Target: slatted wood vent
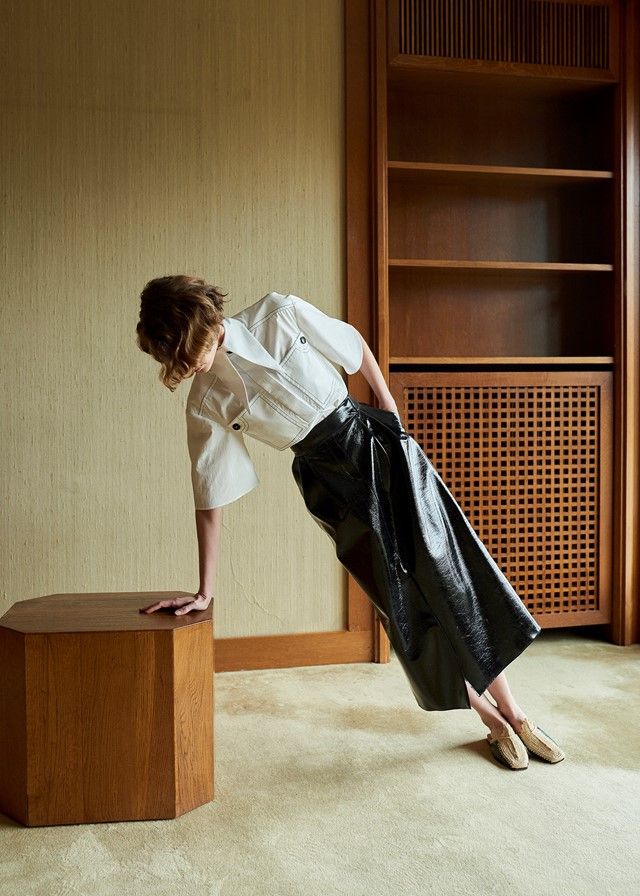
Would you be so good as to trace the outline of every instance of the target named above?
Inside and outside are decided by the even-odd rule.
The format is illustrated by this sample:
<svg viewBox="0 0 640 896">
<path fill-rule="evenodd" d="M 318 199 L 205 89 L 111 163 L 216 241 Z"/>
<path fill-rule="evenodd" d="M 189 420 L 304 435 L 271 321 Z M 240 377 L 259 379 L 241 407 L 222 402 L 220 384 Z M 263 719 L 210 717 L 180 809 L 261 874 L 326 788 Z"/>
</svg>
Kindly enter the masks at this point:
<svg viewBox="0 0 640 896">
<path fill-rule="evenodd" d="M 611 4 L 606 2 L 574 2 L 570 0 L 397 0 L 398 53 L 450 59 L 516 63 L 609 71 L 610 67 Z"/>
<path fill-rule="evenodd" d="M 602 431 L 602 415 L 609 415 L 609 388 L 606 384 L 550 385 L 406 385 L 402 388 L 402 412 L 408 432 L 419 442 L 491 554 L 532 614 L 552 625 L 597 622 L 607 618 L 609 601 L 609 532 L 608 507 L 610 491 L 602 472 Z M 568 621 L 567 614 L 575 617 L 575 622 Z"/>
</svg>

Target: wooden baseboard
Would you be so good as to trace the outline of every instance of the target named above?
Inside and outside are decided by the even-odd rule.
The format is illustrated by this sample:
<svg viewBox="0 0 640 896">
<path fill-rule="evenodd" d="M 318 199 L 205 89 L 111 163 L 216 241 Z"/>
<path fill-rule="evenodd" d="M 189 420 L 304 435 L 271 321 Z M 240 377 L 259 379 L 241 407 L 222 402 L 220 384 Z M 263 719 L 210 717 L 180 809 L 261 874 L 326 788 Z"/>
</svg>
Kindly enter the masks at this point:
<svg viewBox="0 0 640 896">
<path fill-rule="evenodd" d="M 372 630 L 361 630 L 357 631 L 340 630 L 336 631 L 300 633 L 276 635 L 222 638 L 215 641 L 215 672 L 260 669 L 283 668 L 317 665 L 368 662 L 376 661 L 375 654 L 374 635 Z"/>
</svg>

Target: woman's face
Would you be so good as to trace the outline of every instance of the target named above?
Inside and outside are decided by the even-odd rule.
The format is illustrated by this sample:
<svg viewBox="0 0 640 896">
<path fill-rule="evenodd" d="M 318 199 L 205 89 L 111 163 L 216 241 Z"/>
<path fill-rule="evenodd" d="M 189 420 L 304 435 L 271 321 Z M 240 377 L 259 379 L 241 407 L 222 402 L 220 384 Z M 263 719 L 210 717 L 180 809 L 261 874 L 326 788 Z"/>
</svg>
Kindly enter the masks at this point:
<svg viewBox="0 0 640 896">
<path fill-rule="evenodd" d="M 219 345 L 224 338 L 224 325 L 221 324 L 218 334 L 214 341 L 212 348 L 201 357 L 194 369 L 196 373 L 201 372 L 208 372 L 211 368 Z"/>
</svg>

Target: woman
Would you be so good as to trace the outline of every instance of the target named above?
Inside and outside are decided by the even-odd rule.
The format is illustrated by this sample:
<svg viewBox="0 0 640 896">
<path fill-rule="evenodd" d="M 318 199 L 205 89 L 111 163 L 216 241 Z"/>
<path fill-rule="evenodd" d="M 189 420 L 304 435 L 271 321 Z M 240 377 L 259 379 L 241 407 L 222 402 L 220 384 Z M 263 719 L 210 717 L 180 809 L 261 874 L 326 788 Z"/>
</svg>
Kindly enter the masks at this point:
<svg viewBox="0 0 640 896">
<path fill-rule="evenodd" d="M 150 280 L 142 290 L 137 345 L 161 363 L 160 379 L 172 392 L 183 379 L 194 377 L 185 408 L 199 549 L 200 587 L 196 595 L 161 601 L 141 609 L 148 613 L 171 606 L 177 615 L 206 608 L 212 600 L 221 523 L 221 508 L 254 488 L 260 482 L 243 439 L 246 435 L 293 454 L 292 473 L 309 512 L 334 543 L 338 558 L 371 599 L 421 708 L 429 711 L 473 707 L 489 730 L 487 740 L 494 758 L 511 769 L 527 768 L 530 752 L 554 764 L 565 757 L 557 742 L 527 717 L 512 695 L 503 669 L 542 631 L 491 556 L 419 444 L 405 431 L 397 408 L 369 346 L 353 325 L 327 315 L 299 296 L 271 292 L 230 318 L 223 315 L 224 294 L 198 277 L 175 275 Z M 357 401 L 349 394 L 338 367 L 350 374 L 360 370 L 377 396 L 379 408 Z"/>
</svg>

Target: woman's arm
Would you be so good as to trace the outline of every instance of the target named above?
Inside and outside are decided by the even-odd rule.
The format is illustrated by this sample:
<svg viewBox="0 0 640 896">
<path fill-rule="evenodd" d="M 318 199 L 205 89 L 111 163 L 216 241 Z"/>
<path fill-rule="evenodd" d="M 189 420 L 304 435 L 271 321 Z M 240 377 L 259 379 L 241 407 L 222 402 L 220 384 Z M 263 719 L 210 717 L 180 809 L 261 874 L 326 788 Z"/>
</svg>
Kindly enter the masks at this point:
<svg viewBox="0 0 640 896">
<path fill-rule="evenodd" d="M 139 610 L 149 613 L 165 608 L 174 608 L 174 615 L 182 615 L 193 610 L 199 610 L 206 609 L 213 600 L 219 552 L 220 534 L 222 526 L 222 514 L 223 506 L 203 510 L 195 509 L 198 542 L 200 583 L 198 592 L 192 596 L 161 600 Z"/>
<path fill-rule="evenodd" d="M 396 403 L 391 394 L 376 359 L 373 354 L 362 334 L 360 333 L 360 337 L 363 343 L 364 348 L 363 353 L 363 359 L 360 371 L 368 382 L 378 399 L 378 405 L 381 409 L 388 410 L 394 413 L 399 414 Z"/>
<path fill-rule="evenodd" d="M 199 562 L 199 575 L 200 581 L 198 593 L 208 599 L 213 599 L 217 571 L 223 506 L 202 510 L 195 509 L 198 542 Z"/>
</svg>

